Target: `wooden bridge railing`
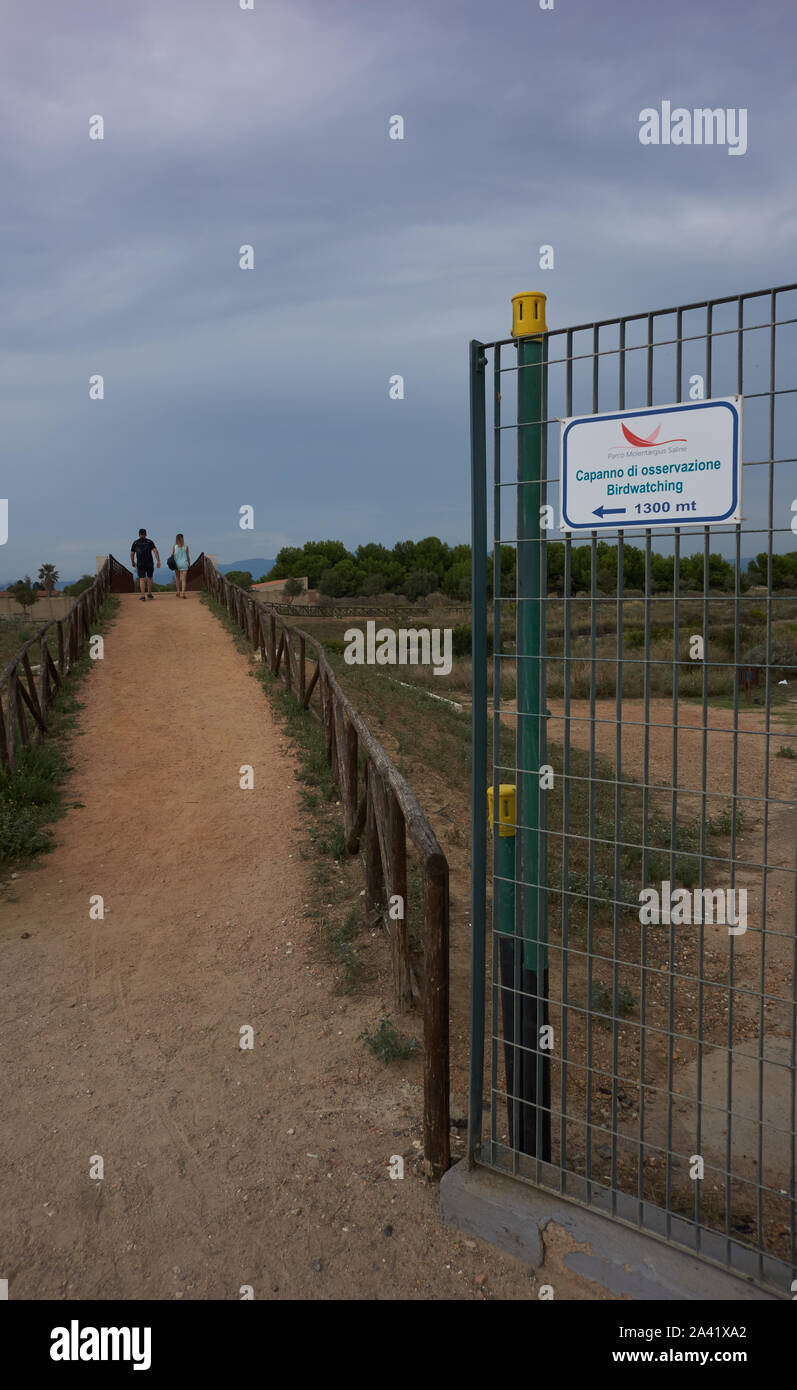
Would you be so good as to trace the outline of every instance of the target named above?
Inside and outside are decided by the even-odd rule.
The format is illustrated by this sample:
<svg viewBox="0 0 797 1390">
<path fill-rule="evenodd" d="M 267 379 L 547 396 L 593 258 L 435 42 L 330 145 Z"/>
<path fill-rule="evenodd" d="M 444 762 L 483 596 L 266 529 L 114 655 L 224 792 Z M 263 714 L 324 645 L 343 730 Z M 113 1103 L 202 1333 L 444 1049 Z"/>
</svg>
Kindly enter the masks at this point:
<svg viewBox="0 0 797 1390">
<path fill-rule="evenodd" d="M 450 1163 L 449 1096 L 449 874 L 447 862 L 414 794 L 341 689 L 320 642 L 273 611 L 266 611 L 254 596 L 227 580 L 204 556 L 205 585 L 211 596 L 226 608 L 274 676 L 280 678 L 302 707 L 318 717 L 323 728 L 332 777 L 340 795 L 347 853 L 364 852 L 366 912 L 380 913 L 390 941 L 396 1002 L 401 1009 L 422 1002 L 424 1025 L 424 1157 L 428 1174 L 439 1179 Z M 420 986 L 413 970 L 407 928 L 408 877 L 407 870 L 407 836 L 419 855 L 423 879 L 423 977 Z M 385 906 L 399 898 L 402 916 L 391 918 Z"/>
<path fill-rule="evenodd" d="M 123 577 L 117 572 L 125 568 L 109 555 L 91 586 L 80 595 L 64 617 L 47 622 L 23 645 L 0 675 L 0 763 L 5 770 L 14 770 L 18 748 L 28 749 L 40 741 L 47 729 L 50 706 L 69 672 L 78 659 L 83 643 L 91 634 L 91 628 L 100 607 L 110 592 L 118 592 Z M 34 677 L 30 657 L 31 650 L 39 656 L 38 681 Z M 55 656 L 51 653 L 49 640 L 54 631 L 58 636 Z"/>
</svg>

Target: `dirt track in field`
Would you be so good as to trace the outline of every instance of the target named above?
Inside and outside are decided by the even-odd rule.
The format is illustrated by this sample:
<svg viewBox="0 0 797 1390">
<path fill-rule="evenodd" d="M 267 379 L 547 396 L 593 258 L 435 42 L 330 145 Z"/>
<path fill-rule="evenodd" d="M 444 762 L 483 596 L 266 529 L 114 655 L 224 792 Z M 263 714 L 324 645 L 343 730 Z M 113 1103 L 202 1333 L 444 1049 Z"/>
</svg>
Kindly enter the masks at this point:
<svg viewBox="0 0 797 1390">
<path fill-rule="evenodd" d="M 230 636 L 193 594 L 184 602 L 164 594 L 145 604 L 128 595 L 85 684 L 69 794 L 81 804 L 56 825 L 57 849 L 35 868 L 4 884 L 0 904 L 0 1057 L 2 1061 L 2 1194 L 0 1198 L 0 1276 L 9 1278 L 9 1298 L 234 1299 L 250 1284 L 256 1298 L 439 1299 L 536 1298 L 539 1282 L 553 1283 L 558 1298 L 606 1296 L 565 1269 L 556 1239 L 544 1269 L 535 1274 L 485 1245 L 439 1227 L 436 1189 L 423 1180 L 416 1160 L 422 1104 L 419 1063 L 383 1065 L 367 1055 L 357 1035 L 390 1008 L 372 995 L 339 998 L 303 907 L 311 902 L 312 879 L 299 850 L 308 841 L 286 739 Z M 387 1164 L 392 1154 L 405 1156 L 405 1179 L 391 1182 Z M 239 769 L 254 767 L 254 790 L 239 788 Z M 89 917 L 92 894 L 104 899 L 104 919 Z M 240 1029 L 254 1028 L 254 1048 L 240 1050 Z"/>
</svg>

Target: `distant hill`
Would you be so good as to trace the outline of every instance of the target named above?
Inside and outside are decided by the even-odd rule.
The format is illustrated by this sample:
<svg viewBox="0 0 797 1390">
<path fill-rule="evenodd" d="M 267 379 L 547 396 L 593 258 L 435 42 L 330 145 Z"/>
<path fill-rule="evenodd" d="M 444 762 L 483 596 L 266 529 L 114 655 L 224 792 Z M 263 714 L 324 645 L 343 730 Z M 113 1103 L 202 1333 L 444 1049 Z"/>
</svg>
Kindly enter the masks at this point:
<svg viewBox="0 0 797 1390">
<path fill-rule="evenodd" d="M 273 559 L 256 558 L 237 560 L 230 562 L 219 562 L 217 568 L 222 573 L 227 573 L 234 570 L 251 572 L 254 582 L 259 580 L 261 576 L 268 573 L 275 564 Z"/>
</svg>

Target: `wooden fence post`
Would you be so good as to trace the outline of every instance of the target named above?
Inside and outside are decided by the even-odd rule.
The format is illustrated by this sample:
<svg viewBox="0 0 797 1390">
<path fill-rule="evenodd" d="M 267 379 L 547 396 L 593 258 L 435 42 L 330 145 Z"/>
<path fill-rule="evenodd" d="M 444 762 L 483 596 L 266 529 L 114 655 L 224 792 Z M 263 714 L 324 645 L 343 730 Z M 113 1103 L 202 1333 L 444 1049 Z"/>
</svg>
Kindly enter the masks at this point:
<svg viewBox="0 0 797 1390">
<path fill-rule="evenodd" d="M 23 698 L 21 692 L 21 682 L 17 676 L 14 683 L 14 688 L 16 704 L 16 720 L 23 748 L 27 751 L 30 746 L 30 742 L 27 728 L 27 724 L 24 711 Z"/>
<path fill-rule="evenodd" d="M 359 847 L 359 834 L 357 828 L 358 794 L 358 743 L 357 732 L 346 719 L 343 711 L 336 701 L 334 708 L 335 737 L 338 768 L 338 784 L 340 788 L 347 853 L 356 854 Z"/>
<path fill-rule="evenodd" d="M 38 695 L 40 708 L 44 716 L 50 701 L 50 682 L 49 659 L 49 648 L 46 633 L 40 638 L 40 656 L 39 689 Z"/>
<path fill-rule="evenodd" d="M 365 911 L 368 919 L 382 910 L 384 896 L 382 862 L 380 851 L 372 782 L 378 775 L 372 763 L 367 763 L 366 768 L 366 812 L 364 837 L 365 877 Z"/>
<path fill-rule="evenodd" d="M 326 688 L 326 699 L 324 713 L 324 725 L 327 749 L 327 760 L 330 766 L 332 783 L 339 788 L 334 710 L 334 699 L 330 685 L 328 674 L 324 673 L 323 678 Z"/>
<path fill-rule="evenodd" d="M 3 769 L 10 769 L 11 764 L 9 760 L 8 743 L 6 731 L 6 715 L 0 699 L 0 763 Z"/>
<path fill-rule="evenodd" d="M 397 943 L 397 964 L 396 993 L 397 1003 L 402 1007 L 410 1007 L 413 1000 L 407 929 L 407 882 L 406 829 L 404 819 L 394 792 L 390 787 L 387 798 L 389 814 L 386 837 L 390 845 L 390 858 L 392 862 L 392 871 L 388 891 L 388 898 L 397 896 L 401 898 L 402 916 L 393 921 L 394 937 Z"/>
<path fill-rule="evenodd" d="M 21 681 L 19 687 L 23 699 L 28 696 L 26 701 L 36 722 L 43 728 L 44 722 L 27 649 L 23 653 L 22 662 L 23 669 L 27 682 L 27 689 Z"/>
<path fill-rule="evenodd" d="M 384 874 L 385 894 L 388 900 L 388 912 L 386 926 L 391 942 L 395 999 L 397 1008 L 411 1007 L 413 996 L 406 921 L 407 909 L 407 875 L 405 822 L 392 787 L 383 785 L 381 777 L 375 777 L 371 786 Z M 400 898 L 400 917 L 391 916 L 391 898 Z"/>
<path fill-rule="evenodd" d="M 15 666 L 8 677 L 7 690 L 8 749 L 9 767 L 12 772 L 16 765 L 16 741 L 18 701 L 17 690 L 17 672 Z"/>
<path fill-rule="evenodd" d="M 450 1165 L 449 1060 L 449 897 L 448 864 L 441 854 L 438 859 L 426 861 L 424 876 L 424 982 L 423 1001 L 424 1023 L 424 1162 L 429 1176 L 438 1181 Z"/>
</svg>

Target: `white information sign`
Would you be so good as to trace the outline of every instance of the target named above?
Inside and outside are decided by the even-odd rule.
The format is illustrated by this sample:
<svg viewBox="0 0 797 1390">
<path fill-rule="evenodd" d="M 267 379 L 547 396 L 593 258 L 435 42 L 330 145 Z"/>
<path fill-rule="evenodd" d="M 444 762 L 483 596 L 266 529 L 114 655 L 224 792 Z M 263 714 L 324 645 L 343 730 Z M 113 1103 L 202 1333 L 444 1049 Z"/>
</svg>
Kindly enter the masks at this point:
<svg viewBox="0 0 797 1390">
<path fill-rule="evenodd" d="M 607 528 L 635 528 L 732 523 L 741 519 L 742 396 L 730 397 L 561 420 L 560 481 L 560 529 L 569 533 Z"/>
</svg>

